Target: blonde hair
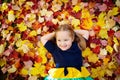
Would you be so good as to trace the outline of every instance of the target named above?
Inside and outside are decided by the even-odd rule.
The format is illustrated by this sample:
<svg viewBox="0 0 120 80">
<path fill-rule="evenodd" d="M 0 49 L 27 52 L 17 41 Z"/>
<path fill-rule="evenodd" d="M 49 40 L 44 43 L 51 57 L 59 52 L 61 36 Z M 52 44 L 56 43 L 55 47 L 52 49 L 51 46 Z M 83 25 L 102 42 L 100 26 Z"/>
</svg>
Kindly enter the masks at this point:
<svg viewBox="0 0 120 80">
<path fill-rule="evenodd" d="M 55 31 L 55 32 L 62 31 L 68 31 L 69 32 L 71 37 L 74 38 L 75 36 L 74 30 L 72 26 L 68 24 L 61 24 L 63 25 L 59 25 L 59 26 Z"/>
</svg>

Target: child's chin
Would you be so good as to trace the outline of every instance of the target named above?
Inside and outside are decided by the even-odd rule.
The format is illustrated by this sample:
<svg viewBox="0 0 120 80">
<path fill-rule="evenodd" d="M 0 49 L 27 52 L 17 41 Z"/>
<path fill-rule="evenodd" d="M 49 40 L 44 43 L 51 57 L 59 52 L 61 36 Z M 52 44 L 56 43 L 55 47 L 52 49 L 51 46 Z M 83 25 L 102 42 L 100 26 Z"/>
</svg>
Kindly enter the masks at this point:
<svg viewBox="0 0 120 80">
<path fill-rule="evenodd" d="M 64 51 L 69 50 L 66 48 L 60 50 Z"/>
</svg>

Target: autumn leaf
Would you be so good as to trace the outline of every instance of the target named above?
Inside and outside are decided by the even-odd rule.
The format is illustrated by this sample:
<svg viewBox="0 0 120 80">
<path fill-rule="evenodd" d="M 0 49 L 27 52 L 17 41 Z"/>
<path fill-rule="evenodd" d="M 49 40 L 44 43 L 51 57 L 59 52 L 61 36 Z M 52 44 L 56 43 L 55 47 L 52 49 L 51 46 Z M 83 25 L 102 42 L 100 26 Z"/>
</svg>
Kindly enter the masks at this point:
<svg viewBox="0 0 120 80">
<path fill-rule="evenodd" d="M 0 9 L 3 11 L 7 9 L 8 7 L 7 3 L 3 3 Z"/>
<path fill-rule="evenodd" d="M 0 66 L 3 67 L 6 63 L 7 62 L 3 59 L 0 59 Z"/>
<path fill-rule="evenodd" d="M 19 30 L 22 32 L 26 30 L 27 30 L 27 25 L 26 27 L 25 23 L 21 22 L 20 24 L 17 24 Z"/>
<path fill-rule="evenodd" d="M 103 40 L 104 38 L 107 39 L 108 37 L 107 29 L 101 29 L 98 35 L 99 35 L 99 38 L 100 36 Z"/>
<path fill-rule="evenodd" d="M 14 22 L 15 18 L 14 11 L 12 10 L 11 9 L 8 13 L 8 20 Z"/>
<path fill-rule="evenodd" d="M 107 45 L 106 48 L 107 51 L 112 54 L 113 50 L 113 48 L 111 46 Z"/>
<path fill-rule="evenodd" d="M 98 20 L 97 25 L 101 26 L 102 29 L 105 25 L 105 19 L 106 13 L 105 12 L 101 12 L 98 17 Z"/>
<path fill-rule="evenodd" d="M 21 75 L 28 75 L 29 71 L 27 70 L 28 69 L 22 68 L 20 72 Z"/>
<path fill-rule="evenodd" d="M 75 7 L 73 7 L 73 11 L 77 12 L 80 11 L 80 6 L 79 5 L 75 5 Z"/>
<path fill-rule="evenodd" d="M 96 54 L 93 54 L 88 56 L 88 61 L 94 63 L 96 63 L 98 60 L 99 59 Z"/>
<path fill-rule="evenodd" d="M 120 13 L 117 11 L 120 9 L 117 7 L 115 7 L 111 10 L 109 10 L 108 15 L 110 16 L 114 16 Z"/>
<path fill-rule="evenodd" d="M 30 32 L 28 36 L 33 37 L 31 36 L 36 36 L 37 34 L 38 33 L 34 30 Z"/>
<path fill-rule="evenodd" d="M 80 21 L 81 20 L 77 19 L 74 18 L 71 23 L 74 27 L 76 29 L 78 29 L 78 25 L 80 25 Z"/>
</svg>

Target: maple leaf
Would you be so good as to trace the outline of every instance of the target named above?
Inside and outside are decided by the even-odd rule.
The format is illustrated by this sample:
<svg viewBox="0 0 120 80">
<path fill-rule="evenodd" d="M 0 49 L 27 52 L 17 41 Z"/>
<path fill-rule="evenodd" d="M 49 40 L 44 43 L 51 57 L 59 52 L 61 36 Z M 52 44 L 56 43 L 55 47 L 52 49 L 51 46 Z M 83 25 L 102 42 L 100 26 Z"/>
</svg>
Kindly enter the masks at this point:
<svg viewBox="0 0 120 80">
<path fill-rule="evenodd" d="M 100 5 L 98 7 L 100 12 L 101 11 L 106 11 L 107 7 L 107 5 L 105 4 Z"/>
<path fill-rule="evenodd" d="M 0 59 L 0 67 L 3 67 L 6 63 L 7 62 L 3 59 Z"/>
<path fill-rule="evenodd" d="M 75 5 L 75 7 L 73 7 L 73 11 L 77 12 L 80 11 L 80 6 L 79 5 Z"/>
<path fill-rule="evenodd" d="M 1 7 L 2 12 L 3 11 L 7 9 L 8 7 L 7 3 L 3 3 Z"/>
<path fill-rule="evenodd" d="M 28 36 L 33 37 L 31 36 L 36 36 L 37 34 L 38 33 L 34 30 L 30 32 Z"/>
<path fill-rule="evenodd" d="M 98 20 L 97 25 L 100 25 L 98 26 L 104 27 L 105 25 L 105 18 L 106 14 L 107 13 L 101 12 L 98 17 Z"/>
<path fill-rule="evenodd" d="M 117 11 L 120 9 L 117 7 L 113 7 L 112 10 L 109 10 L 108 15 L 109 16 L 114 16 L 120 13 Z"/>
<path fill-rule="evenodd" d="M 99 59 L 96 54 L 93 54 L 88 56 L 88 61 L 94 63 L 96 63 L 98 60 Z"/>
<path fill-rule="evenodd" d="M 23 75 L 28 75 L 29 71 L 27 69 L 23 68 L 20 70 L 20 74 Z"/>
<path fill-rule="evenodd" d="M 113 48 L 111 46 L 107 45 L 106 48 L 107 51 L 112 54 L 113 52 Z"/>
<path fill-rule="evenodd" d="M 107 30 L 105 29 L 101 29 L 98 35 L 100 35 L 98 36 L 102 38 L 105 39 L 103 38 L 107 39 L 108 37 Z"/>
<path fill-rule="evenodd" d="M 31 67 L 30 73 L 31 75 L 36 76 L 40 73 L 38 69 L 39 68 L 33 67 Z"/>
<path fill-rule="evenodd" d="M 20 24 L 17 24 L 19 30 L 22 32 L 26 30 L 27 30 L 27 25 L 26 27 L 25 23 L 21 22 Z"/>
<path fill-rule="evenodd" d="M 113 36 L 115 32 L 115 31 L 110 29 L 108 32 L 108 36 L 113 37 Z"/>
<path fill-rule="evenodd" d="M 76 30 L 76 26 L 77 28 L 79 24 L 80 26 L 80 21 L 81 20 L 77 19 L 74 18 L 71 23 L 74 27 Z"/>
</svg>

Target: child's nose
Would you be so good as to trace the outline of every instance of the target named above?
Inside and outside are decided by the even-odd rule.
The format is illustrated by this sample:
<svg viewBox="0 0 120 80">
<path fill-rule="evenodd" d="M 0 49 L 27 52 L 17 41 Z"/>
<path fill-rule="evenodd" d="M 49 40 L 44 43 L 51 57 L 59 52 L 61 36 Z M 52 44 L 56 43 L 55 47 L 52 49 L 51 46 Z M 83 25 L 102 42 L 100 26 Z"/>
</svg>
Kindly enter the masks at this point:
<svg viewBox="0 0 120 80">
<path fill-rule="evenodd" d="M 62 42 L 61 41 L 61 45 L 64 45 L 66 43 Z"/>
</svg>

